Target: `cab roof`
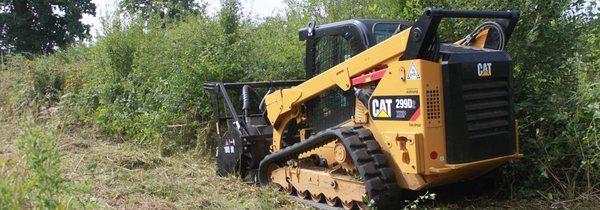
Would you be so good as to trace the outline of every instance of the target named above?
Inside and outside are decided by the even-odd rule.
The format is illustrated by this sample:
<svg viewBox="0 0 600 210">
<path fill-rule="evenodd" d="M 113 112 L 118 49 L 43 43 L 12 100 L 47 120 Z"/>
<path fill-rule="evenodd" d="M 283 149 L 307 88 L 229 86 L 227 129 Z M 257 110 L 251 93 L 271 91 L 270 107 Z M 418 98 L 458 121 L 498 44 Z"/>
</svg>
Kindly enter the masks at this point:
<svg viewBox="0 0 600 210">
<path fill-rule="evenodd" d="M 318 38 L 324 36 L 330 35 L 334 35 L 346 32 L 354 33 L 362 36 L 362 39 L 366 41 L 365 46 L 371 47 L 377 44 L 375 38 L 374 31 L 374 27 L 378 24 L 391 23 L 395 24 L 399 24 L 402 30 L 412 26 L 413 23 L 408 21 L 398 20 L 372 19 L 353 19 L 337 22 L 324 24 L 315 26 L 315 30 L 312 34 Z M 306 41 L 308 38 L 308 28 L 303 28 L 299 30 L 299 37 L 300 41 Z"/>
</svg>

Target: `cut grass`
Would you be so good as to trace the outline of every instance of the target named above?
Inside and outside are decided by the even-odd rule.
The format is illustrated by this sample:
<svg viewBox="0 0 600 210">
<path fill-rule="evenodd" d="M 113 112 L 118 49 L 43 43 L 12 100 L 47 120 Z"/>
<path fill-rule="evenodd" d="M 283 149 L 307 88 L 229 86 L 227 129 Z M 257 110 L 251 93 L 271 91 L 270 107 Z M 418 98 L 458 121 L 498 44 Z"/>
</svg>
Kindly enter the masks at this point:
<svg viewBox="0 0 600 210">
<path fill-rule="evenodd" d="M 268 188 L 262 189 L 254 185 L 250 185 L 237 178 L 221 179 L 215 175 L 215 162 L 213 158 L 201 155 L 194 151 L 182 152 L 169 157 L 162 157 L 158 148 L 138 145 L 133 143 L 124 142 L 118 143 L 97 137 L 96 132 L 87 129 L 72 129 L 54 132 L 58 140 L 61 156 L 60 161 L 61 173 L 71 192 L 58 196 L 61 206 L 72 207 L 110 208 L 125 209 L 259 209 L 305 209 L 309 207 L 299 202 L 291 200 L 283 193 Z M 523 208 L 549 208 L 553 203 L 540 198 L 530 200 L 514 199 L 506 199 L 489 192 L 463 193 L 455 191 L 463 184 L 455 184 L 438 191 L 432 191 L 439 195 L 434 201 L 424 203 L 419 208 L 468 209 Z M 27 173 L 26 167 L 3 167 L 8 164 L 22 165 L 22 153 L 16 145 L 16 140 L 21 134 L 19 127 L 12 123 L 0 121 L 0 158 L 2 162 L 0 174 L 5 178 L 4 182 L 13 183 L 21 181 L 18 175 Z M 582 203 L 578 202 L 569 203 L 559 206 L 565 208 L 587 208 L 597 206 L 595 201 Z M 16 208 L 31 208 L 30 203 L 25 204 Z M 0 195 L 8 198 L 12 195 L 4 194 L 0 188 Z M 3 176 L 11 173 L 16 176 Z"/>
<path fill-rule="evenodd" d="M 97 139 L 92 131 L 77 129 L 62 132 L 58 134 L 61 154 L 61 169 L 66 180 L 73 183 L 84 183 L 90 185 L 89 193 L 80 193 L 75 195 L 83 200 L 88 200 L 92 207 L 100 208 L 137 209 L 186 209 L 193 208 L 216 209 L 294 209 L 307 208 L 300 203 L 289 200 L 285 194 L 268 189 L 261 189 L 256 186 L 246 184 L 238 178 L 222 179 L 215 177 L 214 161 L 204 156 L 197 155 L 192 151 L 167 157 L 161 157 L 158 150 L 129 143 L 115 143 L 101 139 Z M 19 135 L 19 130 L 15 125 L 3 122 L 0 126 L 0 154 L 3 159 L 17 160 L 19 151 L 15 144 L 15 140 Z"/>
</svg>

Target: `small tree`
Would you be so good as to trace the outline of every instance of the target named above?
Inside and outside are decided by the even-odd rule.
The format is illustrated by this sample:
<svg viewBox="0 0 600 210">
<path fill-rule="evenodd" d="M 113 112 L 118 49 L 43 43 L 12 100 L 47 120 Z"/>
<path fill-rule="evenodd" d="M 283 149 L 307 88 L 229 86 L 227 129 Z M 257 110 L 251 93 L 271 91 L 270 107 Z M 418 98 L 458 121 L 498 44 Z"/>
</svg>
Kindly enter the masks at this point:
<svg viewBox="0 0 600 210">
<path fill-rule="evenodd" d="M 237 37 L 237 33 L 239 25 L 239 21 L 240 3 L 238 0 L 222 0 L 221 5 L 222 7 L 219 13 L 219 22 L 224 32 L 227 37 L 227 43 L 232 44 L 236 41 Z"/>
</svg>

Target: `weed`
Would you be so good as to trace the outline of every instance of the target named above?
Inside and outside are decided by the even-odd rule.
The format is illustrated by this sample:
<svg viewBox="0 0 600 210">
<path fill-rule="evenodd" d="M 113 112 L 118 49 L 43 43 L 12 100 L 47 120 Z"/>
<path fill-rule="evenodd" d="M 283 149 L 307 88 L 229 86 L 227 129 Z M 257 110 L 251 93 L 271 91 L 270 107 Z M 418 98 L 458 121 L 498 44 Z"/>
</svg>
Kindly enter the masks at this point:
<svg viewBox="0 0 600 210">
<path fill-rule="evenodd" d="M 17 208 L 28 208 L 51 209 L 87 206 L 93 204 L 89 201 L 81 198 L 77 195 L 86 195 L 89 191 L 89 185 L 86 183 L 78 183 L 65 180 L 61 168 L 61 156 L 55 130 L 42 127 L 32 123 L 28 123 L 21 126 L 21 133 L 16 140 L 19 155 L 1 159 L 0 184 L 0 203 L 3 207 L 16 209 Z"/>
<path fill-rule="evenodd" d="M 429 191 L 428 191 L 423 195 L 418 196 L 416 199 L 412 200 L 405 200 L 406 204 L 403 209 L 414 209 L 419 208 L 419 206 L 427 201 L 431 201 L 435 200 L 436 194 L 434 193 L 429 193 Z"/>
</svg>

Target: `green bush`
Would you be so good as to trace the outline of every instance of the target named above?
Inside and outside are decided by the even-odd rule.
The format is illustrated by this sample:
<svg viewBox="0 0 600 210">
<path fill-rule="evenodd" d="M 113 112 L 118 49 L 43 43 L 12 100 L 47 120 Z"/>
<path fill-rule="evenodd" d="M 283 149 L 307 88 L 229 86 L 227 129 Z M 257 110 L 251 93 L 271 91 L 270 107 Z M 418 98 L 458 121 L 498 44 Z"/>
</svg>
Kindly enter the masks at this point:
<svg viewBox="0 0 600 210">
<path fill-rule="evenodd" d="M 59 108 L 65 108 L 68 110 L 73 107 L 65 107 L 59 104 L 64 98 L 77 92 L 81 89 L 83 69 L 87 61 L 87 48 L 78 45 L 72 47 L 65 51 L 61 51 L 53 54 L 45 55 L 30 59 L 22 55 L 11 55 L 6 58 L 6 69 L 0 70 L 0 111 L 0 117 L 4 118 L 11 117 L 18 115 L 25 111 L 42 111 L 50 107 Z"/>
<path fill-rule="evenodd" d="M 59 200 L 56 196 L 64 189 L 63 185 L 64 181 L 61 176 L 60 167 L 60 156 L 58 148 L 57 139 L 51 134 L 46 133 L 42 128 L 36 127 L 26 127 L 23 131 L 24 133 L 17 141 L 18 148 L 24 152 L 24 160 L 28 169 L 31 173 L 28 181 L 32 188 L 32 194 L 40 208 L 56 208 L 59 204 Z"/>
<path fill-rule="evenodd" d="M 32 62 L 20 55 L 11 55 L 6 58 L 5 68 L 0 71 L 0 119 L 4 120 L 12 118 L 15 114 L 15 112 L 21 112 L 30 101 L 31 88 L 31 83 L 29 79 L 29 73 L 28 69 Z"/>
<path fill-rule="evenodd" d="M 248 47 L 246 42 L 240 41 L 231 42 L 229 36 L 223 34 L 217 22 L 200 17 L 188 17 L 180 22 L 170 24 L 165 27 L 160 24 L 151 24 L 143 29 L 142 24 L 133 23 L 127 27 L 116 21 L 107 30 L 106 35 L 90 50 L 91 60 L 87 65 L 82 81 L 82 89 L 72 97 L 72 104 L 82 122 L 97 125 L 104 134 L 119 140 L 129 140 L 149 145 L 159 145 L 186 148 L 195 147 L 197 134 L 202 129 L 199 125 L 209 119 L 211 111 L 207 105 L 208 96 L 201 87 L 205 81 L 237 81 L 246 77 L 245 67 L 248 62 L 243 54 Z"/>
</svg>

